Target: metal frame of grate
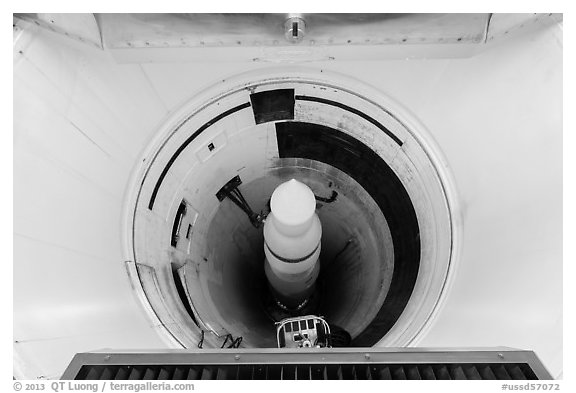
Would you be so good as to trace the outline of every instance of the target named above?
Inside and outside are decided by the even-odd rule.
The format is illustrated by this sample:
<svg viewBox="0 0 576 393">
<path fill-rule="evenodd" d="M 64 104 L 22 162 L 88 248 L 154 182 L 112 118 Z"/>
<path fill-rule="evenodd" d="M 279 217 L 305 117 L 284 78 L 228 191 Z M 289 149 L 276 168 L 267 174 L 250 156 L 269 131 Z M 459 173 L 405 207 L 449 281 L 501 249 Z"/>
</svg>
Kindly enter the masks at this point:
<svg viewBox="0 0 576 393">
<path fill-rule="evenodd" d="M 236 380 L 350 380 L 358 379 L 389 380 L 546 380 L 553 379 L 534 352 L 504 348 L 478 349 L 348 348 L 316 349 L 316 348 L 300 350 L 272 349 L 192 350 L 151 351 L 147 352 L 129 351 L 110 352 L 102 351 L 76 354 L 61 379 L 72 380 L 211 380 L 215 379 Z"/>
</svg>

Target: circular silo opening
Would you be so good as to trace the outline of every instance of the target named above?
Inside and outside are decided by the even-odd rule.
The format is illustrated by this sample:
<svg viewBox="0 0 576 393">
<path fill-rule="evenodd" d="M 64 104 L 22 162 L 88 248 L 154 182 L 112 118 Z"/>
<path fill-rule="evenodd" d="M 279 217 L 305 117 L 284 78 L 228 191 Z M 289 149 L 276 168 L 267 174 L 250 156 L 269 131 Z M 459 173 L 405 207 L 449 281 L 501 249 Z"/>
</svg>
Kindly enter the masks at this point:
<svg viewBox="0 0 576 393">
<path fill-rule="evenodd" d="M 243 338 L 243 347 L 275 347 L 274 325 L 266 309 L 263 242 L 261 229 L 255 228 L 246 212 L 228 198 L 218 198 L 217 194 L 226 183 L 237 176 L 242 182 L 237 187 L 253 212 L 263 212 L 275 186 L 293 177 L 307 184 L 319 198 L 317 209 L 323 226 L 321 268 L 314 312 L 350 332 L 355 346 L 388 345 L 402 346 L 409 344 L 429 322 L 443 293 L 454 252 L 454 220 L 447 194 L 445 180 L 430 149 L 416 133 L 400 120 L 388 101 L 355 93 L 334 81 L 299 74 L 258 80 L 241 79 L 229 82 L 230 88 L 210 99 L 199 97 L 182 110 L 147 154 L 131 204 L 129 254 L 134 262 L 132 272 L 143 299 L 178 346 L 193 347 L 205 331 L 205 346 L 217 346 L 227 334 Z"/>
</svg>

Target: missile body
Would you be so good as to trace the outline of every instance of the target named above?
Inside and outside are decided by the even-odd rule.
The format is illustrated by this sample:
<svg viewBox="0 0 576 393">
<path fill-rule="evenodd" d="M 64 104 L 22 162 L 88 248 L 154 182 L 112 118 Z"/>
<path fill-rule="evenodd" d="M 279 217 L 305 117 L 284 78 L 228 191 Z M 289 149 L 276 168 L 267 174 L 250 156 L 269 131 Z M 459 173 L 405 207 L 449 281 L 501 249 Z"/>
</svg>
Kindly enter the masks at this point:
<svg viewBox="0 0 576 393">
<path fill-rule="evenodd" d="M 320 268 L 318 261 L 321 249 L 320 245 L 322 230 L 320 221 L 315 211 L 316 207 L 316 202 L 314 194 L 307 185 L 293 179 L 278 186 L 272 194 L 271 203 L 271 212 L 267 217 L 264 227 L 265 273 L 273 293 L 277 300 L 286 308 L 294 309 L 304 304 L 313 293 Z"/>
</svg>

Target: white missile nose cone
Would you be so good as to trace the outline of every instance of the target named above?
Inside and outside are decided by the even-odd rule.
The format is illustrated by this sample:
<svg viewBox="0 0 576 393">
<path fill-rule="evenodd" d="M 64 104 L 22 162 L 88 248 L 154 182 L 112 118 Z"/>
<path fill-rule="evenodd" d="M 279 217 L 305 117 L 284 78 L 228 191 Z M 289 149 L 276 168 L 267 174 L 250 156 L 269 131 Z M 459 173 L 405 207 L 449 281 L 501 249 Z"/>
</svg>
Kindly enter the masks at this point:
<svg viewBox="0 0 576 393">
<path fill-rule="evenodd" d="M 301 225 L 309 221 L 315 213 L 316 206 L 316 202 L 314 194 L 308 186 L 294 179 L 293 179 L 278 186 L 273 193 L 271 199 L 271 210 L 277 220 L 284 225 L 293 226 Z"/>
</svg>

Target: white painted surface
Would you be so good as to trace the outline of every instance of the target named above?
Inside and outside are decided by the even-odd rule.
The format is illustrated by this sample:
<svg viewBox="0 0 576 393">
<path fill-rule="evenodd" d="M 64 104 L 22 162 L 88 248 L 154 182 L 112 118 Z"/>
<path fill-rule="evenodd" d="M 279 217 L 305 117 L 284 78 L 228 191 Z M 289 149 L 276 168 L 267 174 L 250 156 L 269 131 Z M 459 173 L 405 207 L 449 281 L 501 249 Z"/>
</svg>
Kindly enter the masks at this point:
<svg viewBox="0 0 576 393">
<path fill-rule="evenodd" d="M 116 64 L 109 54 L 53 34 L 24 31 L 14 51 L 14 328 L 16 377 L 58 377 L 76 352 L 105 348 L 159 348 L 168 345 L 156 334 L 131 289 L 122 258 L 120 224 L 125 187 L 141 153 L 168 113 L 202 89 L 240 72 L 272 66 L 264 63 L 236 62 L 169 64 Z M 463 211 L 464 242 L 459 267 L 451 291 L 434 324 L 418 344 L 424 346 L 506 346 L 535 350 L 554 376 L 562 373 L 562 30 L 558 25 L 538 30 L 523 30 L 489 44 L 485 51 L 472 58 L 460 59 L 328 62 L 312 62 L 307 65 L 345 73 L 373 85 L 401 103 L 423 123 L 442 150 L 455 179 Z"/>
<path fill-rule="evenodd" d="M 125 185 L 143 145 L 155 130 L 155 124 L 166 112 L 138 66 L 114 67 L 105 53 L 48 33 L 29 37 L 25 31 L 15 47 L 14 82 L 14 271 L 14 351 L 20 367 L 14 370 L 14 376 L 33 379 L 39 376 L 57 379 L 76 352 L 102 348 L 151 346 L 157 349 L 164 346 L 145 315 L 131 288 L 122 257 L 120 226 Z"/>
<path fill-rule="evenodd" d="M 270 203 L 271 211 L 266 218 L 263 229 L 266 272 L 269 284 L 273 287 L 280 296 L 285 297 L 291 304 L 283 304 L 293 307 L 298 306 L 308 299 L 315 285 L 319 272 L 319 258 L 321 250 L 322 228 L 321 222 L 316 213 L 316 201 L 314 193 L 307 185 L 293 178 L 277 186 L 272 194 Z M 277 255 L 287 259 L 300 260 L 296 263 L 279 259 Z"/>
</svg>

